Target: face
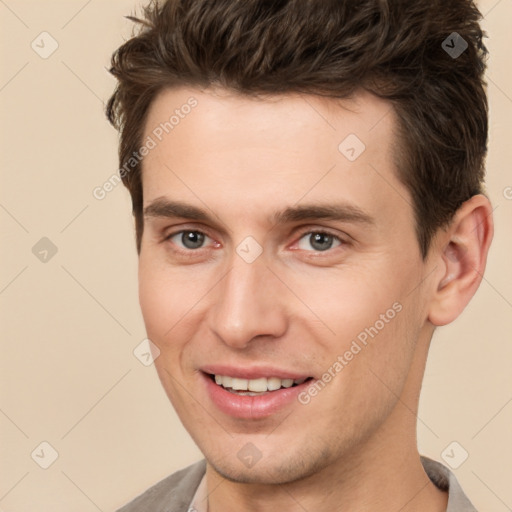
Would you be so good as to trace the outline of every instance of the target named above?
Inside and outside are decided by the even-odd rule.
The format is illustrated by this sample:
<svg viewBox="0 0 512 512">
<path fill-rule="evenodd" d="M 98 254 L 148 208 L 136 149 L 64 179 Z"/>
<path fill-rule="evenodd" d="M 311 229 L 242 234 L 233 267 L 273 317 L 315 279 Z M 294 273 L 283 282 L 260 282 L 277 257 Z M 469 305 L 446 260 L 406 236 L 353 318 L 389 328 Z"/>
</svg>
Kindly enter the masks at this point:
<svg viewBox="0 0 512 512">
<path fill-rule="evenodd" d="M 144 225 L 139 265 L 140 302 L 148 336 L 161 352 L 155 363 L 161 381 L 180 418 L 210 464 L 220 474 L 235 481 L 269 483 L 288 482 L 310 475 L 357 453 L 384 432 L 400 427 L 401 417 L 395 413 L 399 398 L 411 392 L 411 370 L 421 343 L 427 336 L 426 292 L 421 283 L 429 271 L 420 254 L 409 193 L 396 177 L 394 117 L 387 103 L 363 93 L 341 104 L 311 96 L 291 95 L 255 100 L 221 91 L 180 88 L 164 92 L 154 99 L 143 138 L 154 142 L 143 163 Z M 173 125 L 165 124 L 174 113 Z"/>
</svg>

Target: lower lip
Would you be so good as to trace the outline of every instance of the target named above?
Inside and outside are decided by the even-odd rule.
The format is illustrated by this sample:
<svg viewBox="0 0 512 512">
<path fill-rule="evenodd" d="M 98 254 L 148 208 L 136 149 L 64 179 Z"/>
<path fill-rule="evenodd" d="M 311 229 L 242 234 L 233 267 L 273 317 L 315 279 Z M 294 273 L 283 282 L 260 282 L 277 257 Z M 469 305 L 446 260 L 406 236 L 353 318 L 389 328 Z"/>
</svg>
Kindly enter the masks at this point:
<svg viewBox="0 0 512 512">
<path fill-rule="evenodd" d="M 258 419 L 267 417 L 280 411 L 294 402 L 298 403 L 298 395 L 309 386 L 312 380 L 308 380 L 300 385 L 288 388 L 282 388 L 278 390 L 255 396 L 235 394 L 216 384 L 209 375 L 203 373 L 208 395 L 217 408 L 227 415 L 238 418 L 247 419 Z"/>
</svg>

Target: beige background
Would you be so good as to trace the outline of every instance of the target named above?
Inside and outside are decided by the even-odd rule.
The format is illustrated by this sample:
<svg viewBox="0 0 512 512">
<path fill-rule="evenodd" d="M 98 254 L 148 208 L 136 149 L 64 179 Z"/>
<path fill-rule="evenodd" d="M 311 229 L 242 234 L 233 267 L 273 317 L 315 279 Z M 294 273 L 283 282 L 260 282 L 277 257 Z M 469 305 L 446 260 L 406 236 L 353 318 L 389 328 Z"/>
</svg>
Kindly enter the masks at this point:
<svg viewBox="0 0 512 512">
<path fill-rule="evenodd" d="M 0 0 L 1 65 L 0 69 L 1 153 L 0 223 L 2 231 L 0 290 L 1 319 L 0 458 L 0 512 L 86 512 L 113 510 L 167 474 L 201 457 L 168 403 L 152 366 L 146 367 L 132 353 L 145 335 L 137 300 L 136 257 L 128 192 L 120 185 L 99 202 L 91 191 L 106 181 L 117 169 L 116 135 L 101 113 L 115 82 L 106 71 L 111 53 L 131 32 L 131 24 L 123 18 L 139 3 L 135 0 Z M 496 233 L 486 274 L 478 294 L 459 320 L 436 333 L 426 373 L 418 425 L 420 451 L 440 461 L 443 450 L 454 441 L 459 442 L 452 455 L 457 459 L 465 449 L 470 457 L 454 472 L 480 511 L 504 512 L 512 509 L 512 371 L 512 280 L 510 271 L 512 202 L 512 141 L 511 0 L 487 0 L 480 2 L 491 55 L 488 77 L 491 112 L 490 149 L 488 160 L 488 192 L 495 208 Z M 45 236 L 57 247 L 57 253 L 42 263 L 31 250 Z M 45 60 L 30 47 L 33 40 L 39 52 L 51 50 L 51 39 L 38 35 L 45 30 L 58 42 L 58 50 Z M 51 449 L 39 445 L 46 440 L 59 454 L 48 470 L 38 464 L 51 462 Z"/>
</svg>

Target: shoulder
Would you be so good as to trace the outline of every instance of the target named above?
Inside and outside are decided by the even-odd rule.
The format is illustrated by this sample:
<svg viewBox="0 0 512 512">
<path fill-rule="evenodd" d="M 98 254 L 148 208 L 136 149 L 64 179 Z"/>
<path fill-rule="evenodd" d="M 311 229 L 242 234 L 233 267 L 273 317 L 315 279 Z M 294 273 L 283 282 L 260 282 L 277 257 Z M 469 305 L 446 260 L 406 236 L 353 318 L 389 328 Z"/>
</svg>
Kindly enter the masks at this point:
<svg viewBox="0 0 512 512">
<path fill-rule="evenodd" d="M 177 512 L 181 510 L 186 511 L 203 476 L 205 474 L 206 464 L 206 460 L 202 460 L 194 464 L 172 474 L 151 487 L 144 492 L 132 501 L 116 512 L 139 512 L 142 510 L 145 512 Z"/>
<path fill-rule="evenodd" d="M 478 512 L 472 504 L 461 487 L 455 476 L 447 467 L 440 463 L 424 456 L 421 456 L 421 461 L 425 471 L 432 482 L 440 489 L 448 492 L 448 501 L 447 512 Z"/>
</svg>

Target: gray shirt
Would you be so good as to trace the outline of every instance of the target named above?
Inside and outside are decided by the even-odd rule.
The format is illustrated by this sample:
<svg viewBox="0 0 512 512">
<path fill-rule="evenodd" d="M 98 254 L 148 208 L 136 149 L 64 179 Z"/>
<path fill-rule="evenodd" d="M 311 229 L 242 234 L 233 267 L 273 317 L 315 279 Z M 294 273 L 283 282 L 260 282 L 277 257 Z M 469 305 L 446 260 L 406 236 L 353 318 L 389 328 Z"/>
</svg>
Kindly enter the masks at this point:
<svg viewBox="0 0 512 512">
<path fill-rule="evenodd" d="M 200 495 L 205 492 L 205 482 L 204 477 L 206 469 L 206 461 L 202 460 L 169 476 L 147 490 L 128 504 L 116 512 L 183 512 L 204 510 L 204 505 Z M 446 512 L 477 512 L 474 507 L 464 493 L 454 474 L 447 467 L 422 455 L 421 461 L 426 472 L 431 481 L 440 489 L 448 492 L 448 503 Z"/>
</svg>

